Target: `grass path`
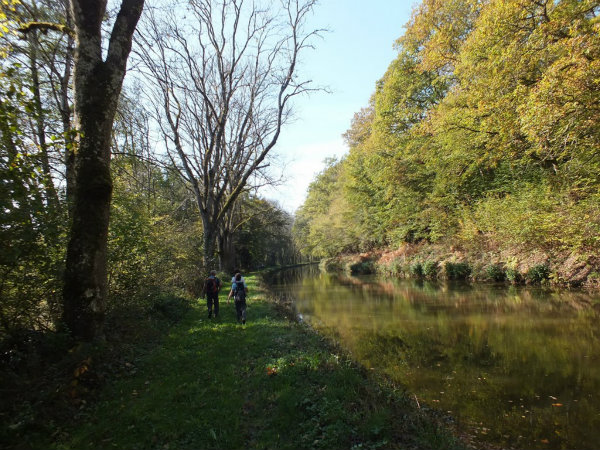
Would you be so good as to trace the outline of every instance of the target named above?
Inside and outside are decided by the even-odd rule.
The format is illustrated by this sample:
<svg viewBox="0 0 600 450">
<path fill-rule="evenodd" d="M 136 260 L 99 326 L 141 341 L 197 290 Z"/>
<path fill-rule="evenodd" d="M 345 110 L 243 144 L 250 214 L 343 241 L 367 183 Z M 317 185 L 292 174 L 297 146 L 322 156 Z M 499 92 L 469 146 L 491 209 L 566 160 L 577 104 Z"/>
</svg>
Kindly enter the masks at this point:
<svg viewBox="0 0 600 450">
<path fill-rule="evenodd" d="M 207 319 L 205 306 L 199 303 L 181 322 L 174 326 L 160 344 L 140 357 L 136 373 L 109 383 L 104 387 L 97 402 L 84 419 L 67 428 L 43 448 L 67 449 L 211 449 L 289 449 L 312 448 L 342 449 L 363 448 L 460 448 L 456 442 L 420 412 L 400 393 L 369 380 L 363 371 L 335 351 L 315 333 L 282 317 L 257 288 L 257 278 L 247 277 L 250 293 L 248 304 L 248 321 L 245 327 L 236 323 L 233 304 L 227 305 L 222 292 L 220 319 Z"/>
</svg>

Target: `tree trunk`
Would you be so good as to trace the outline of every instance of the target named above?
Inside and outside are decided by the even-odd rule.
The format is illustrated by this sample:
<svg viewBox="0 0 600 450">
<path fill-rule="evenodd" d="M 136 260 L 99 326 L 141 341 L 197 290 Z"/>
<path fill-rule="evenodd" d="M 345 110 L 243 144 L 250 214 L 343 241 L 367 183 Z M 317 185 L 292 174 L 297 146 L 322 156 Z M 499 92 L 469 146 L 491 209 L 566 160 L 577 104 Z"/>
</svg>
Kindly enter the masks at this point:
<svg viewBox="0 0 600 450">
<path fill-rule="evenodd" d="M 107 242 L 112 184 L 110 169 L 110 150 L 112 118 L 106 110 L 104 90 L 100 85 L 95 93 L 92 86 L 86 88 L 88 101 L 100 105 L 98 109 L 89 108 L 79 116 L 82 136 L 79 142 L 76 164 L 75 186 L 72 191 L 73 198 L 72 209 L 72 224 L 66 264 L 64 299 L 64 321 L 73 335 L 86 340 L 90 340 L 102 335 L 102 326 L 104 318 L 104 307 L 107 291 L 107 272 L 106 268 L 107 250 Z"/>
<path fill-rule="evenodd" d="M 103 337 L 103 327 L 107 289 L 107 241 L 112 190 L 112 182 L 110 170 L 110 149 L 112 126 L 125 72 L 127 59 L 131 48 L 131 40 L 143 6 L 143 0 L 123 0 L 111 34 L 106 60 L 102 60 L 101 26 L 106 7 L 106 0 L 72 0 L 71 5 L 76 31 L 77 42 L 74 66 L 75 122 L 78 133 L 78 144 L 75 156 L 75 185 L 71 191 L 73 195 L 71 232 L 68 245 L 63 296 L 64 303 L 63 322 L 73 336 L 79 339 L 90 340 Z"/>
<path fill-rule="evenodd" d="M 72 120 L 71 103 L 69 96 L 74 50 L 74 40 L 70 33 L 67 37 L 67 46 L 65 58 L 64 72 L 60 78 L 60 90 L 57 96 L 59 99 L 59 110 L 63 129 L 64 143 L 64 157 L 66 184 L 66 196 L 68 217 L 72 218 L 72 202 L 73 196 L 72 191 L 75 185 L 75 159 L 74 136 L 72 128 Z M 73 28 L 72 12 L 67 4 L 65 7 L 66 11 L 65 16 L 66 24 L 69 29 Z M 67 3 L 69 0 L 62 0 Z"/>
<path fill-rule="evenodd" d="M 215 254 L 217 239 L 217 229 L 209 218 L 205 214 L 201 214 L 203 225 L 203 258 L 204 268 L 207 272 L 216 268 L 217 258 L 215 258 Z"/>
<path fill-rule="evenodd" d="M 231 234 L 229 231 L 222 231 L 219 237 L 219 253 L 220 269 L 230 273 L 238 264 L 232 243 Z"/>
<path fill-rule="evenodd" d="M 45 130 L 46 126 L 45 121 L 45 113 L 42 105 L 38 67 L 38 59 L 37 57 L 39 44 L 38 40 L 37 31 L 33 30 L 28 34 L 29 46 L 29 59 L 32 84 L 32 89 L 34 109 L 34 115 L 36 124 L 36 128 L 35 132 L 40 153 L 40 157 L 42 168 L 44 175 L 44 184 L 46 200 L 48 208 L 51 212 L 56 212 L 60 206 L 58 195 L 54 186 L 51 171 L 48 152 L 48 145 L 46 139 Z"/>
</svg>

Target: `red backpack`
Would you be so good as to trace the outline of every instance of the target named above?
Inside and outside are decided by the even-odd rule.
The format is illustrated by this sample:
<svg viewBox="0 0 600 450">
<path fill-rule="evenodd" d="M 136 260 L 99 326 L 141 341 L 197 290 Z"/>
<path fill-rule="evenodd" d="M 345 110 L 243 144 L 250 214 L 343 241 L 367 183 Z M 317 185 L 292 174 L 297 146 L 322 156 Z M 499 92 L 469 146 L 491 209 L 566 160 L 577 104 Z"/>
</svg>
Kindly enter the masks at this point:
<svg viewBox="0 0 600 450">
<path fill-rule="evenodd" d="M 206 292 L 209 293 L 213 293 L 213 294 L 218 292 L 219 283 L 217 278 L 215 277 L 213 278 L 208 278 L 206 281 Z"/>
</svg>

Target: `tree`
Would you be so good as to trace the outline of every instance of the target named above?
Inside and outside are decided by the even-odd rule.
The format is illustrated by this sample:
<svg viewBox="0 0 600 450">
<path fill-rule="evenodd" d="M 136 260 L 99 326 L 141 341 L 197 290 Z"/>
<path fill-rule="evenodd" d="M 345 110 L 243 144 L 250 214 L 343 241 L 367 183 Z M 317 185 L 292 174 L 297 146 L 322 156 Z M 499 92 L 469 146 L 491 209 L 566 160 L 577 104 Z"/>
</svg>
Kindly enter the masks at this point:
<svg viewBox="0 0 600 450">
<path fill-rule="evenodd" d="M 343 225 L 336 230 L 339 242 L 348 239 L 363 248 L 423 240 L 469 246 L 479 246 L 478 250 L 535 248 L 556 251 L 581 251 L 593 253 L 598 246 L 600 165 L 599 140 L 600 45 L 599 30 L 600 3 L 596 0 L 424 0 L 416 9 L 404 36 L 397 41 L 399 55 L 378 83 L 370 108 L 357 115 L 346 137 L 351 150 L 338 169 L 340 181 L 324 192 L 325 177 L 319 175 L 298 215 L 296 228 L 301 242 L 320 243 L 316 250 L 328 249 L 327 234 L 334 226 L 331 198 L 338 205 L 349 205 Z M 329 247 L 328 252 L 339 252 L 339 248 Z"/>
<path fill-rule="evenodd" d="M 277 142 L 283 126 L 291 117 L 290 100 L 310 90 L 309 81 L 300 81 L 297 76 L 298 55 L 310 45 L 310 38 L 316 35 L 318 31 L 304 32 L 303 25 L 308 14 L 312 11 L 315 1 L 284 0 L 281 9 L 274 14 L 275 5 L 262 9 L 256 4 L 249 4 L 241 0 L 226 0 L 217 4 L 204 0 L 190 2 L 185 14 L 173 12 L 161 18 L 152 15 L 140 38 L 140 57 L 154 81 L 153 104 L 158 105 L 156 112 L 170 158 L 175 162 L 180 174 L 194 194 L 203 225 L 203 257 L 205 266 L 213 266 L 218 235 L 224 231 L 230 211 L 239 197 L 250 186 L 270 182 L 265 170 L 268 165 L 268 155 Z"/>
<path fill-rule="evenodd" d="M 102 26 L 107 4 L 107 0 L 72 0 L 71 5 L 76 38 L 74 70 L 75 126 L 77 134 L 72 211 L 72 221 L 67 252 L 63 298 L 64 304 L 63 321 L 74 337 L 89 340 L 101 337 L 107 290 L 107 240 L 112 190 L 112 182 L 110 168 L 112 128 L 132 42 L 132 37 L 143 8 L 144 0 L 123 0 L 113 26 L 105 60 L 102 56 Z"/>
<path fill-rule="evenodd" d="M 50 145 L 44 136 L 50 129 L 45 83 L 40 58 L 44 53 L 38 36 L 24 35 L 17 32 L 23 20 L 34 20 L 29 2 L 2 2 L 0 12 L 0 130 L 0 246 L 3 250 L 0 259 L 0 336 L 18 333 L 24 329 L 47 329 L 53 325 L 60 314 L 60 288 L 59 275 L 62 271 L 64 258 L 61 215 L 53 179 L 58 172 L 56 166 L 51 168 Z M 45 4 L 39 8 L 45 10 Z"/>
<path fill-rule="evenodd" d="M 70 93 L 70 87 L 73 51 L 69 14 L 66 0 L 22 0 L 9 16 L 19 23 L 18 36 L 9 33 L 1 39 L 11 48 L 7 60 L 18 64 L 25 77 L 32 100 L 28 113 L 28 120 L 24 122 L 24 136 L 37 150 L 41 162 L 45 180 L 44 193 L 49 212 L 53 213 L 63 208 L 57 187 L 60 186 L 64 171 L 62 165 L 64 159 L 60 154 L 60 144 L 64 142 L 64 156 L 69 153 L 66 143 L 70 134 L 72 117 Z M 68 167 L 66 172 L 71 173 Z"/>
</svg>

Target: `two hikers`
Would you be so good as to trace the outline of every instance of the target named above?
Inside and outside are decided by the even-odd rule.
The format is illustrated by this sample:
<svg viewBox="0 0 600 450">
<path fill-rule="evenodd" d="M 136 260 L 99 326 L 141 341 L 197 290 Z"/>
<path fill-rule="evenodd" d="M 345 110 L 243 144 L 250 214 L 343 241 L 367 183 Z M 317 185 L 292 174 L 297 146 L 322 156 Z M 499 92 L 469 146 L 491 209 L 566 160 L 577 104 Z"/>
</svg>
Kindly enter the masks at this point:
<svg viewBox="0 0 600 450">
<path fill-rule="evenodd" d="M 228 304 L 231 297 L 233 296 L 236 310 L 236 315 L 239 323 L 240 319 L 242 324 L 245 325 L 246 319 L 246 303 L 247 287 L 242 275 L 238 272 L 234 277 L 231 289 L 228 296 Z"/>
<path fill-rule="evenodd" d="M 232 278 L 232 286 L 228 296 L 228 304 L 232 296 L 235 304 L 237 320 L 245 325 L 246 321 L 246 297 L 248 290 L 244 279 L 238 270 Z M 212 270 L 205 282 L 204 289 L 206 296 L 208 313 L 208 317 L 213 318 L 213 312 L 216 319 L 219 313 L 219 302 L 218 295 L 222 285 L 220 280 L 216 276 L 216 271 Z"/>
</svg>

